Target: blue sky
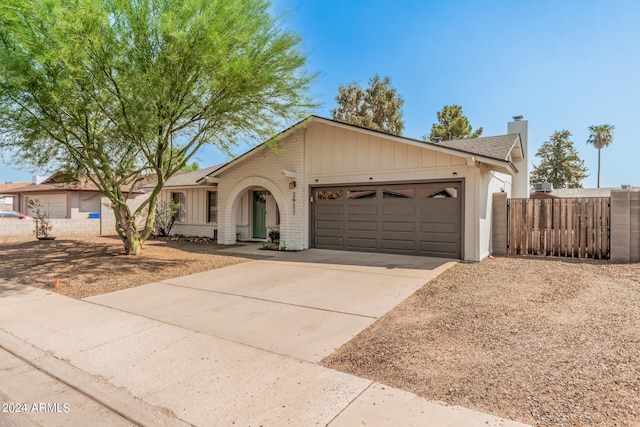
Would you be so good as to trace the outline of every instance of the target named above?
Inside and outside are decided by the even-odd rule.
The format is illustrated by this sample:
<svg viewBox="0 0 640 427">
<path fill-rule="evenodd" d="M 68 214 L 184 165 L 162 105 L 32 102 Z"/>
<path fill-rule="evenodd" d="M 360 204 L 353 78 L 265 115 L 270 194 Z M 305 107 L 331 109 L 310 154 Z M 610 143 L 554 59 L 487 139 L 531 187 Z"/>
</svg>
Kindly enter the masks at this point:
<svg viewBox="0 0 640 427">
<path fill-rule="evenodd" d="M 591 174 L 583 183 L 585 187 L 596 187 L 597 151 L 586 144 L 589 125 L 607 123 L 615 126 L 613 145 L 602 150 L 601 187 L 614 187 L 624 184 L 640 186 L 640 174 L 635 170 L 640 149 L 636 136 L 640 98 L 640 1 L 537 1 L 533 2 L 495 1 L 390 1 L 274 0 L 274 8 L 286 13 L 285 26 L 302 35 L 302 45 L 309 58 L 308 71 L 320 73 L 310 92 L 320 105 L 313 113 L 330 118 L 339 85 L 357 81 L 363 88 L 374 75 L 389 76 L 393 85 L 404 99 L 405 136 L 419 138 L 429 131 L 443 105 L 459 104 L 474 128 L 483 126 L 485 136 L 504 134 L 512 115 L 523 115 L 529 122 L 529 160 L 537 164 L 536 152 L 555 130 L 569 129 L 579 154 Z M 0 164 L 0 181 L 29 181 L 32 173 Z M 212 146 L 198 153 L 197 160 L 203 167 L 229 160 Z M 234 150 L 236 155 L 249 147 L 243 146 Z"/>
</svg>

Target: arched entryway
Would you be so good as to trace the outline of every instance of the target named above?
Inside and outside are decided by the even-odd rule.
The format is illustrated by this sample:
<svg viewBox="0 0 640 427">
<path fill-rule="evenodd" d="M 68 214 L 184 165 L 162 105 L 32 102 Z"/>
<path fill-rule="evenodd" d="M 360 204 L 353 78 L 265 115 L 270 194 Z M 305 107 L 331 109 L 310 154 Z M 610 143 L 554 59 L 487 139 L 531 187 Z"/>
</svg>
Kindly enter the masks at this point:
<svg viewBox="0 0 640 427">
<path fill-rule="evenodd" d="M 234 244 L 239 236 L 241 240 L 259 240 L 268 238 L 269 228 L 279 228 L 280 234 L 280 241 L 289 241 L 289 221 L 287 205 L 285 201 L 284 193 L 276 183 L 264 177 L 255 176 L 246 178 L 234 186 L 228 194 L 220 204 L 222 216 L 218 233 L 218 242 L 225 244 Z M 242 220 L 238 225 L 238 218 Z"/>
</svg>

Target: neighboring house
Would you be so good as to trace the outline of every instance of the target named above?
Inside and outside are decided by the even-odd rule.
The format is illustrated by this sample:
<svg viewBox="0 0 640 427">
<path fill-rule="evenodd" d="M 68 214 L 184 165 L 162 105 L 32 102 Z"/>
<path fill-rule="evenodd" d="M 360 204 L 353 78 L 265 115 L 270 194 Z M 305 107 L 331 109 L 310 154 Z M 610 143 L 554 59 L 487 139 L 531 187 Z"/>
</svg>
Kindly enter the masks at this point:
<svg viewBox="0 0 640 427">
<path fill-rule="evenodd" d="M 27 182 L 16 183 L 10 182 L 6 182 L 4 183 L 0 183 L 0 208 L 10 209 L 13 210 L 13 202 L 14 198 L 13 194 L 8 194 L 7 192 L 17 188 L 23 187 L 30 184 Z"/>
<path fill-rule="evenodd" d="M 477 261 L 491 254 L 492 192 L 505 192 L 511 197 L 527 197 L 529 193 L 527 147 L 528 123 L 518 116 L 508 125 L 508 135 L 432 143 L 383 133 L 315 116 L 311 116 L 272 138 L 278 145 L 277 153 L 264 143 L 221 167 L 214 167 L 194 183 L 192 174 L 185 183 L 165 189 L 164 196 L 180 201 L 185 208 L 174 227 L 174 233 L 216 235 L 220 244 L 232 244 L 239 240 L 265 240 L 269 228 L 279 227 L 280 242 L 293 250 L 316 248 L 437 256 Z M 186 173 L 175 179 L 188 179 Z M 211 220 L 215 204 L 215 221 Z"/>
<path fill-rule="evenodd" d="M 63 174 L 55 173 L 38 184 L 28 183 L 9 190 L 3 190 L 3 194 L 13 196 L 13 209 L 28 214 L 33 214 L 28 207 L 29 201 L 37 199 L 49 210 L 50 219 L 83 219 L 88 218 L 90 214 L 100 214 L 105 208 L 102 195 L 92 182 L 86 179 L 75 180 L 71 181 Z"/>
<path fill-rule="evenodd" d="M 544 190 L 536 190 L 535 188 L 531 191 L 530 198 L 534 199 L 551 198 L 571 198 L 610 197 L 612 188 L 571 188 L 553 189 L 553 188 L 544 186 Z"/>
</svg>

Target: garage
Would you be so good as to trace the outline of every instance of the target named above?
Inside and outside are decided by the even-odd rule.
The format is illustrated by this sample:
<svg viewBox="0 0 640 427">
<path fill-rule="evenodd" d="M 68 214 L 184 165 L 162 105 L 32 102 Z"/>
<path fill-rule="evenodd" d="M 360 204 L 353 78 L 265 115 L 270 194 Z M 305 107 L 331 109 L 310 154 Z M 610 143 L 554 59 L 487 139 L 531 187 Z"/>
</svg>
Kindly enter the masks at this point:
<svg viewBox="0 0 640 427">
<path fill-rule="evenodd" d="M 462 252 L 462 214 L 463 186 L 461 180 L 450 182 L 441 182 L 364 185 L 346 185 L 312 188 L 313 240 L 315 248 L 434 256 L 460 259 Z"/>
</svg>

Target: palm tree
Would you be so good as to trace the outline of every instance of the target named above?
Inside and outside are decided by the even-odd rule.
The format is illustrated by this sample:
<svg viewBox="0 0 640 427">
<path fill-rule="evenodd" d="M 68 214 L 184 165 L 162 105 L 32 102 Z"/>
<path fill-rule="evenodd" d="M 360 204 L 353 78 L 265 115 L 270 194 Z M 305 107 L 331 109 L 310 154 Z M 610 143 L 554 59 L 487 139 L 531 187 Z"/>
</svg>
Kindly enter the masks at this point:
<svg viewBox="0 0 640 427">
<path fill-rule="evenodd" d="M 590 132 L 591 134 L 586 144 L 592 144 L 598 151 L 598 163 L 597 184 L 597 188 L 600 188 L 600 152 L 602 148 L 607 146 L 611 144 L 613 137 L 612 132 L 615 126 L 606 124 L 600 125 L 593 125 L 589 127 Z"/>
</svg>

